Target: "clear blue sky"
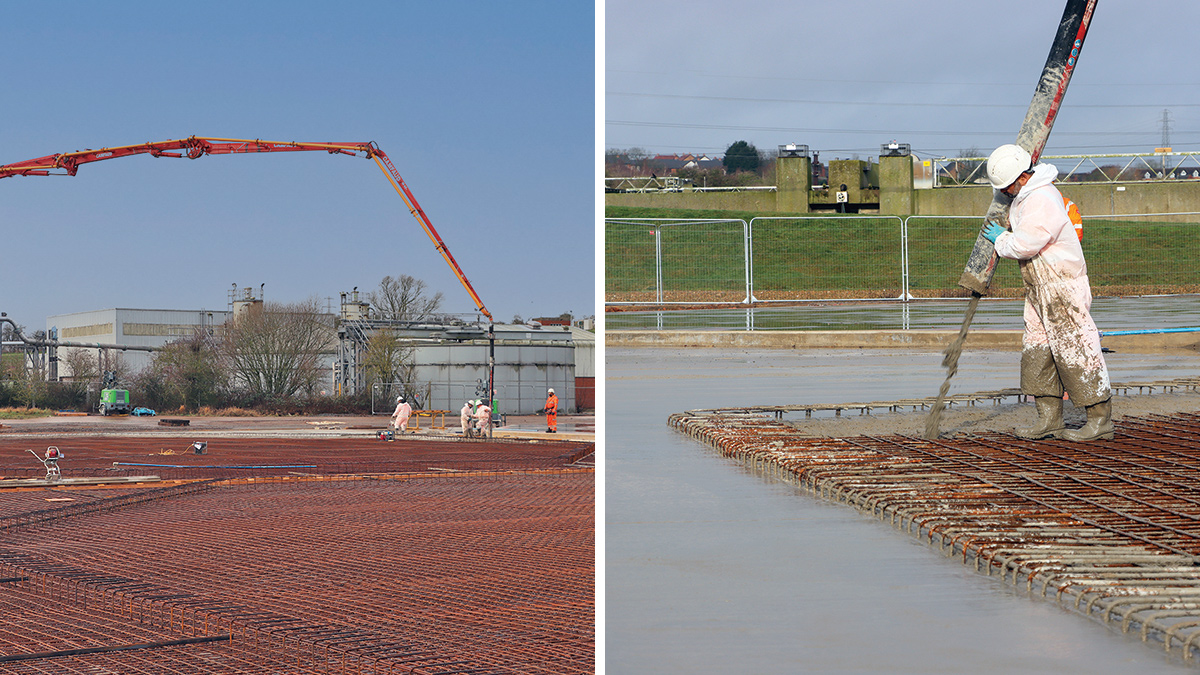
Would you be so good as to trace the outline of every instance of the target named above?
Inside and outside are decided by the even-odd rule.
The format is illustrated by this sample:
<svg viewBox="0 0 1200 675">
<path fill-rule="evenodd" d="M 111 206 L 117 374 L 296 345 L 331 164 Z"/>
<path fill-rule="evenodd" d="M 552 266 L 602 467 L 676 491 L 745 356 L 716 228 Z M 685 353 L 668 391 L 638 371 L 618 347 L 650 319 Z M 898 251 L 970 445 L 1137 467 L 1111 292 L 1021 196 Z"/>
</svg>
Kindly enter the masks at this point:
<svg viewBox="0 0 1200 675">
<path fill-rule="evenodd" d="M 0 42 L 9 56 L 0 62 L 5 104 L 0 133 L 0 165 L 80 149 L 199 136 L 287 141 L 375 141 L 390 157 L 495 318 L 595 313 L 595 8 L 591 3 L 538 1 L 318 2 L 108 2 L 0 3 Z M 374 288 L 385 275 L 411 274 L 445 295 L 445 311 L 473 312 L 474 304 L 372 160 L 308 152 L 173 159 L 140 156 L 85 164 L 75 177 L 14 177 L 0 180 L 0 215 L 4 233 L 0 259 L 0 310 L 32 329 L 42 328 L 48 315 L 114 307 L 224 309 L 231 285 L 264 287 L 267 301 L 294 301 Z"/>
<path fill-rule="evenodd" d="M 734 141 L 747 140 L 763 151 L 791 142 L 808 145 L 825 159 L 877 156 L 881 144 L 894 140 L 908 143 L 920 157 L 952 156 L 969 147 L 985 151 L 1014 140 L 1031 99 L 1065 6 L 1064 0 L 1008 0 L 1004 2 L 849 0 L 838 2 L 763 0 L 742 3 L 708 0 L 680 3 L 609 0 L 605 6 L 606 148 L 640 147 L 654 153 L 701 152 L 720 154 Z M 1129 2 L 1100 0 L 1078 64 L 1045 154 L 1096 154 L 1106 152 L 1150 152 L 1161 143 L 1163 110 L 1169 110 L 1172 146 L 1177 150 L 1200 151 L 1200 59 L 1184 34 L 1200 22 L 1200 4 L 1192 0 Z"/>
</svg>

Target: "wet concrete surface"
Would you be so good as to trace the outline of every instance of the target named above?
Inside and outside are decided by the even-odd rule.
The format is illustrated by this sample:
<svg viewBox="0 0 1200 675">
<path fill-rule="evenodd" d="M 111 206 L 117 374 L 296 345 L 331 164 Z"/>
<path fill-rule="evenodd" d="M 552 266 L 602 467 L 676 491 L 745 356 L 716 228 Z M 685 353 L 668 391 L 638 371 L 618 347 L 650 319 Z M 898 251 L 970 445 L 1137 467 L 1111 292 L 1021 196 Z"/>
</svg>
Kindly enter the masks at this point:
<svg viewBox="0 0 1200 675">
<path fill-rule="evenodd" d="M 898 350 L 690 350 L 609 348 L 606 355 L 606 668 L 609 673 L 825 672 L 830 673 L 1164 673 L 1190 670 L 1129 638 L 986 577 L 849 508 L 827 503 L 727 460 L 665 426 L 668 414 L 694 408 L 884 400 L 932 396 L 944 378 L 940 352 Z M 1019 352 L 964 352 L 951 394 L 1018 386 Z M 1161 380 L 1200 375 L 1200 358 L 1187 355 L 1110 354 L 1107 359 L 1113 380 Z"/>
</svg>

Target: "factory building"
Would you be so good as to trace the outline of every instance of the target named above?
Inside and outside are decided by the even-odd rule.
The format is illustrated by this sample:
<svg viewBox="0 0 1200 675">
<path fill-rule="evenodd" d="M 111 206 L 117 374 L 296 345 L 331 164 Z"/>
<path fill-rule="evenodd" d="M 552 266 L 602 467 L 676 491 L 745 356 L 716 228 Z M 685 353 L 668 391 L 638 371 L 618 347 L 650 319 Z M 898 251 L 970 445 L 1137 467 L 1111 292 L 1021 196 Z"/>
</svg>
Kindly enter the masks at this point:
<svg viewBox="0 0 1200 675">
<path fill-rule="evenodd" d="M 572 412 L 595 408 L 595 333 L 569 325 L 497 324 L 489 337 L 489 325 L 441 316 L 437 322 L 398 322 L 370 318 L 370 307 L 355 294 L 343 294 L 340 316 L 328 315 L 330 326 L 336 325 L 336 339 L 331 335 L 330 351 L 320 357 L 321 368 L 329 377 L 317 389 L 332 394 L 353 395 L 370 391 L 373 411 L 391 413 L 396 393 L 405 392 L 416 397 L 419 408 L 457 412 L 466 400 L 485 398 L 489 376 L 493 377 L 498 414 L 537 414 L 543 407 L 548 387 L 556 390 L 562 411 Z M 117 308 L 57 315 L 47 318 L 47 335 L 62 342 L 95 343 L 122 346 L 160 347 L 202 331 L 210 335 L 218 334 L 225 323 L 247 312 L 262 311 L 262 300 L 249 292 L 232 294 L 227 311 Z M 384 329 L 409 351 L 406 382 L 370 383 L 365 363 L 368 344 Z M 127 371 L 133 374 L 151 365 L 153 353 L 133 350 L 120 352 Z M 62 357 L 74 347 L 57 347 L 51 379 L 70 379 L 73 375 Z"/>
<path fill-rule="evenodd" d="M 371 340 L 385 330 L 411 351 L 413 367 L 409 383 L 371 383 L 374 410 L 391 410 L 394 394 L 402 392 L 414 396 L 423 409 L 458 411 L 467 399 L 485 399 L 489 374 L 493 376 L 497 414 L 535 414 L 543 408 L 548 388 L 555 388 L 562 410 L 594 409 L 594 370 L 595 334 L 572 326 L 543 326 L 535 322 L 528 324 L 496 324 L 490 336 L 488 324 L 448 321 L 435 323 L 394 321 L 369 318 L 369 308 L 354 295 L 343 295 L 342 315 L 338 330 L 339 348 L 334 373 L 337 391 L 352 394 L 367 386 L 366 353 Z"/>
<path fill-rule="evenodd" d="M 171 342 L 192 337 L 198 330 L 210 334 L 232 316 L 229 311 L 114 308 L 49 316 L 46 322 L 47 337 L 61 341 L 149 347 L 161 347 Z M 150 365 L 153 355 L 150 351 L 120 351 L 122 360 L 131 372 L 137 372 Z M 73 375 L 64 363 L 63 357 L 75 348 L 60 346 L 57 350 L 57 378 L 68 379 Z"/>
</svg>

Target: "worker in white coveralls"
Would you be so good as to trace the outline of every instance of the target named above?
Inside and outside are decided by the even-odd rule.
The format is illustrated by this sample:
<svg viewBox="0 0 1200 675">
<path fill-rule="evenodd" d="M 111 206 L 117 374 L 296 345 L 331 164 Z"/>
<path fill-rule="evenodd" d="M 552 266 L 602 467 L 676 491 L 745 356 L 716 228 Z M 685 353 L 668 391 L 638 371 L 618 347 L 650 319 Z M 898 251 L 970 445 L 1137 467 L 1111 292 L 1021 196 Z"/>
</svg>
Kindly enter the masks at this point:
<svg viewBox="0 0 1200 675">
<path fill-rule="evenodd" d="M 1013 198 L 1008 216 L 1011 232 L 992 220 L 984 226 L 983 235 L 993 243 L 998 256 L 1018 260 L 1026 293 L 1020 379 L 1022 393 L 1034 396 L 1038 419 L 1035 427 L 1015 430 L 1016 435 L 1031 439 L 1055 437 L 1078 442 L 1113 438 L 1110 379 L 1101 348 L 1099 332 L 1089 312 L 1092 298 L 1083 251 L 1060 192 L 1053 184 L 1059 175 L 1055 166 L 1041 162 L 1033 167 L 1030 153 L 1016 145 L 1002 145 L 988 158 L 987 173 L 993 188 Z M 1066 429 L 1062 416 L 1064 388 L 1075 405 L 1086 407 L 1087 421 L 1079 430 Z"/>
<path fill-rule="evenodd" d="M 404 396 L 397 397 L 397 405 L 392 417 L 393 423 L 396 430 L 401 432 L 406 431 L 408 421 L 411 415 L 412 411 L 411 405 L 407 402 Z"/>
<path fill-rule="evenodd" d="M 460 422 L 463 436 L 470 436 L 470 423 L 472 415 L 472 401 L 466 401 L 460 411 Z"/>
<path fill-rule="evenodd" d="M 477 431 L 480 436 L 491 437 L 491 408 L 485 402 L 477 401 L 477 407 L 475 413 L 475 418 Z"/>
</svg>

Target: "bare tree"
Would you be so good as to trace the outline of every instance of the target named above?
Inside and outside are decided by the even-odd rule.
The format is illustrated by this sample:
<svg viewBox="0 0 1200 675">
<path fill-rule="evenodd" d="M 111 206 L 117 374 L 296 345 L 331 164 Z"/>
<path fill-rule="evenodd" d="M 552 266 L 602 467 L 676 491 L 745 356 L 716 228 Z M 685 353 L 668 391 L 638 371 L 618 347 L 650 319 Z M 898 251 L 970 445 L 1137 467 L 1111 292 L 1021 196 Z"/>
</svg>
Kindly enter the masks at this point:
<svg viewBox="0 0 1200 675">
<path fill-rule="evenodd" d="M 986 160 L 971 159 L 954 162 L 955 177 L 962 184 L 986 181 Z M 959 158 L 977 158 L 985 155 L 977 146 L 959 150 Z"/>
<path fill-rule="evenodd" d="M 389 320 L 420 322 L 434 320 L 443 300 L 443 294 L 438 292 L 431 296 L 427 294 L 428 290 L 427 285 L 424 281 L 408 275 L 401 275 L 395 278 L 386 275 L 381 281 L 378 289 L 367 294 L 367 299 L 373 308 L 377 318 Z"/>
<path fill-rule="evenodd" d="M 46 370 L 40 361 L 36 361 L 32 367 L 27 366 L 18 375 L 16 382 L 16 392 L 19 399 L 25 402 L 27 408 L 35 408 L 40 401 L 46 401 L 49 386 L 46 381 Z"/>
<path fill-rule="evenodd" d="M 7 342 L 11 342 L 18 341 L 18 335 L 23 335 L 26 329 L 25 326 L 19 324 L 11 325 L 6 322 L 0 325 L 0 341 Z M 19 351 L 19 348 L 0 345 L 0 353 L 7 351 L 11 352 L 15 351 Z"/>
<path fill-rule="evenodd" d="M 131 368 L 125 357 L 123 352 L 105 348 L 98 350 L 97 354 L 99 375 L 102 379 L 106 373 L 112 372 L 118 388 L 124 388 L 121 383 L 126 382 L 131 375 Z"/>
<path fill-rule="evenodd" d="M 319 298 L 311 298 L 303 302 L 291 304 L 267 303 L 261 311 L 249 312 L 234 319 L 224 332 L 220 349 L 234 384 L 243 389 L 253 399 L 281 400 L 290 398 L 303 391 L 310 394 L 323 374 L 319 366 L 320 355 L 332 351 L 335 337 L 330 316 L 322 313 Z"/>
<path fill-rule="evenodd" d="M 155 354 L 149 376 L 143 380 L 143 388 L 153 389 L 159 399 L 181 404 L 185 409 L 197 409 L 202 406 L 217 404 L 228 380 L 221 359 L 217 344 L 205 331 L 197 329 L 190 337 L 172 342 Z"/>
<path fill-rule="evenodd" d="M 77 348 L 59 348 L 58 353 L 59 361 L 69 370 L 72 380 L 78 382 L 90 382 L 99 380 L 100 374 L 97 355 L 91 349 Z"/>
<path fill-rule="evenodd" d="M 386 328 L 376 331 L 370 338 L 363 361 L 363 365 L 368 385 L 399 383 L 403 385 L 403 392 L 415 397 L 416 401 L 409 401 L 415 409 L 422 407 L 421 402 L 427 400 L 431 389 L 431 384 L 427 382 L 421 383 L 416 380 L 417 365 L 415 358 L 415 347 L 397 335 L 395 331 Z M 390 389 L 386 393 L 388 397 L 402 393 Z"/>
</svg>

